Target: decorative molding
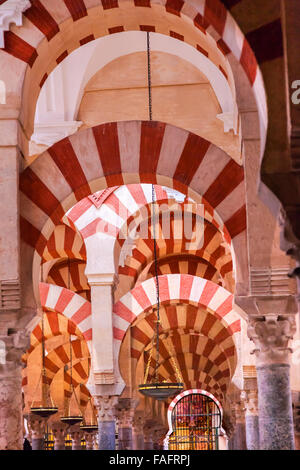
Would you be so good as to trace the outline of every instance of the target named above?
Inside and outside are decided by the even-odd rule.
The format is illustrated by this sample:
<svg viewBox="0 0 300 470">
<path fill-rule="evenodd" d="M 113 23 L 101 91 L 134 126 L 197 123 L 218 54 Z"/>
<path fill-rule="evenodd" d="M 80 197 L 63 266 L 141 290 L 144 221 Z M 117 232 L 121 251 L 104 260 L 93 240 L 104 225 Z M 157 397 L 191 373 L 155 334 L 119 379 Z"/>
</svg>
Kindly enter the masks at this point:
<svg viewBox="0 0 300 470">
<path fill-rule="evenodd" d="M 248 327 L 248 337 L 254 342 L 256 347 L 253 351 L 257 359 L 257 366 L 269 364 L 278 364 L 289 363 L 289 355 L 292 351 L 288 346 L 289 342 L 296 331 L 295 315 L 290 315 L 283 317 L 273 314 L 269 314 L 268 316 L 262 317 L 251 318 Z"/>
<path fill-rule="evenodd" d="M 16 26 L 22 26 L 22 13 L 26 10 L 31 7 L 31 2 L 28 0 L 6 0 L 0 7 L 0 48 L 5 48 L 4 39 L 4 32 L 9 30 L 10 26 L 13 22 Z"/>
<path fill-rule="evenodd" d="M 258 394 L 257 390 L 246 390 L 242 391 L 241 396 L 246 412 L 246 416 L 258 416 L 259 412 L 258 411 Z"/>
<path fill-rule="evenodd" d="M 118 403 L 118 396 L 94 396 L 94 402 L 96 409 L 97 407 L 98 415 L 98 420 L 101 422 L 110 421 L 114 421 L 117 413 L 116 406 Z"/>
<path fill-rule="evenodd" d="M 95 385 L 106 385 L 113 384 L 115 383 L 115 379 L 114 372 L 112 371 L 108 371 L 104 372 L 94 372 L 93 375 Z"/>
<path fill-rule="evenodd" d="M 39 145 L 44 145 L 48 147 L 52 146 L 55 143 L 75 133 L 83 123 L 80 121 L 59 121 L 57 122 L 53 122 L 41 123 L 35 124 L 34 133 L 31 138 L 31 142 L 32 141 Z"/>
</svg>

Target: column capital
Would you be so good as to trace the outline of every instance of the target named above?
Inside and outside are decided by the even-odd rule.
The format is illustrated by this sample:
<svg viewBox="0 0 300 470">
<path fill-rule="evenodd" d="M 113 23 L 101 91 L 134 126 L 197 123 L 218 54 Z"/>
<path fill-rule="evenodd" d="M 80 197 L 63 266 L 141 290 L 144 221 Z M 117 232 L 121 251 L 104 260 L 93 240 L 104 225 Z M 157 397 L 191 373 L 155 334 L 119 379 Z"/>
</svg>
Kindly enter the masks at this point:
<svg viewBox="0 0 300 470">
<path fill-rule="evenodd" d="M 145 420 L 143 411 L 139 411 L 134 414 L 133 425 L 133 431 L 138 434 L 143 433 L 144 430 Z"/>
<path fill-rule="evenodd" d="M 128 398 L 119 398 L 116 407 L 117 413 L 117 417 L 119 422 L 119 426 L 124 427 L 132 427 L 135 413 L 135 410 L 138 403 L 138 400 L 136 400 Z"/>
<path fill-rule="evenodd" d="M 95 436 L 98 436 L 98 433 L 96 432 L 90 433 L 92 432 L 86 432 L 84 433 L 84 437 L 86 444 L 86 450 L 93 450 L 94 444 Z"/>
<path fill-rule="evenodd" d="M 62 441 L 64 444 L 66 433 L 67 435 L 67 426 L 61 422 L 60 421 L 56 421 L 52 423 L 51 424 L 51 429 L 54 437 L 56 441 Z"/>
<path fill-rule="evenodd" d="M 28 428 L 29 428 L 32 439 L 43 439 L 45 434 L 45 429 L 46 419 L 42 418 L 30 414 L 28 417 Z"/>
<path fill-rule="evenodd" d="M 289 355 L 292 351 L 288 346 L 289 341 L 293 336 L 296 330 L 295 316 L 293 315 L 280 316 L 275 314 L 270 314 L 262 317 L 256 317 L 250 318 L 248 328 L 248 336 L 254 343 L 256 347 L 253 351 L 257 359 L 257 366 L 260 366 L 274 364 L 289 364 Z"/>
<path fill-rule="evenodd" d="M 235 424 L 244 424 L 245 420 L 245 413 L 246 409 L 244 403 L 244 402 L 241 398 L 241 400 L 236 402 L 232 405 L 234 412 L 235 420 Z"/>
<path fill-rule="evenodd" d="M 114 421 L 116 418 L 117 411 L 116 406 L 118 403 L 118 396 L 99 396 L 99 395 L 93 397 L 95 406 L 97 408 L 98 414 L 98 420 L 101 422 Z"/>
<path fill-rule="evenodd" d="M 258 391 L 256 390 L 243 390 L 241 394 L 241 398 L 242 398 L 246 413 L 245 412 L 246 416 L 258 416 Z"/>
</svg>

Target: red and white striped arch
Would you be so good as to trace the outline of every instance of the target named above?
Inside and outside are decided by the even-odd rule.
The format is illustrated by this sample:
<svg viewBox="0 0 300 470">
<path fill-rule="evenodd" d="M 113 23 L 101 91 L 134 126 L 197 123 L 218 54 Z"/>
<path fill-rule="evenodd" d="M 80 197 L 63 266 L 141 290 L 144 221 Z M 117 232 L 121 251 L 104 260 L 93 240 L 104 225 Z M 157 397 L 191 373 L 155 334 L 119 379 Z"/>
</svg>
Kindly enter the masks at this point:
<svg viewBox="0 0 300 470">
<path fill-rule="evenodd" d="M 82 333 L 75 323 L 60 313 L 52 311 L 48 311 L 44 307 L 44 335 L 45 341 L 55 336 L 58 336 L 66 334 L 73 335 L 82 338 Z M 42 327 L 40 322 L 33 330 L 31 334 L 31 346 L 27 352 L 28 354 L 37 346 L 42 343 Z"/>
<path fill-rule="evenodd" d="M 62 287 L 57 286 L 52 284 L 40 283 L 40 295 L 42 307 L 48 309 L 63 315 L 76 325 L 82 334 L 90 349 L 90 342 L 92 338 L 91 313 L 91 306 L 90 302 L 74 292 Z"/>
<path fill-rule="evenodd" d="M 78 232 L 73 230 L 67 225 L 57 225 L 54 230 L 46 244 L 45 249 L 43 253 L 43 261 L 48 261 L 67 257 L 73 259 L 86 260 L 86 251 L 84 243 Z"/>
<path fill-rule="evenodd" d="M 235 335 L 239 334 L 241 327 L 241 323 L 239 315 L 233 309 L 233 295 L 220 286 L 208 281 L 195 276 L 175 274 L 159 276 L 160 301 L 162 305 L 173 303 L 182 303 L 191 304 L 208 312 L 202 316 L 203 325 L 207 322 L 206 332 L 210 334 L 211 339 L 221 343 L 229 338 L 231 343 L 230 346 L 235 345 Z M 142 314 L 157 304 L 155 279 L 152 278 L 145 281 L 124 296 L 114 305 L 113 322 L 115 356 L 118 359 L 122 341 L 130 325 Z M 212 317 L 213 321 L 208 320 L 208 315 Z"/>
<path fill-rule="evenodd" d="M 73 260 L 69 261 L 65 261 L 58 263 L 54 264 L 49 271 L 46 282 L 52 284 L 69 289 L 86 298 L 90 301 L 89 295 L 90 291 L 90 287 L 88 283 L 85 275 L 85 271 L 86 263 L 82 260 Z M 70 286 L 68 286 L 70 282 Z"/>
<path fill-rule="evenodd" d="M 176 356 L 169 357 L 160 363 L 158 371 L 158 380 L 162 382 L 164 381 L 177 382 L 178 380 L 178 374 L 177 374 L 173 364 L 173 359 L 176 361 L 181 372 L 183 382 L 186 388 L 191 386 L 191 383 L 197 383 L 207 390 L 217 394 L 222 399 L 223 399 L 230 382 L 230 372 L 228 368 L 223 370 L 209 360 L 209 359 L 194 353 L 184 353 L 176 352 Z M 150 376 L 155 372 L 155 363 L 153 360 L 149 372 Z M 195 371 L 194 367 L 197 363 L 201 369 Z"/>
<path fill-rule="evenodd" d="M 215 402 L 221 413 L 221 416 L 223 416 L 223 409 L 219 401 L 210 393 L 204 390 L 198 389 L 189 389 L 191 390 L 186 390 L 182 392 L 175 397 L 170 404 L 168 408 L 168 421 L 170 426 L 170 422 L 169 417 L 171 417 L 171 414 L 174 408 L 179 401 L 184 397 L 193 394 L 201 394 L 207 396 L 213 400 Z"/>
<path fill-rule="evenodd" d="M 54 377 L 58 372 L 62 368 L 66 365 L 70 363 L 70 343 L 65 343 L 50 351 L 45 358 L 45 366 L 47 377 L 52 381 Z M 76 366 L 76 361 L 79 361 L 83 359 L 88 359 L 90 355 L 86 340 L 76 339 L 71 342 L 72 352 L 72 357 L 74 368 L 79 374 L 80 370 L 80 366 Z"/>
<path fill-rule="evenodd" d="M 100 232 L 113 236 L 117 238 L 122 230 L 124 224 L 130 225 L 134 220 L 134 215 L 143 209 L 144 220 L 151 217 L 152 197 L 152 189 L 150 184 L 128 184 L 123 186 L 108 188 L 105 190 L 99 191 L 77 203 L 74 207 L 67 212 L 64 221 L 76 230 L 78 230 L 84 239 L 88 238 Z M 204 200 L 200 202 L 204 205 L 204 218 L 213 225 L 223 234 L 225 239 L 230 243 L 230 237 L 222 219 L 214 209 Z M 168 202 L 175 201 L 175 195 L 173 196 L 169 193 L 161 186 L 154 185 L 155 197 L 158 208 L 164 208 Z M 185 203 L 191 203 L 191 210 L 193 209 L 192 200 L 185 199 Z M 101 225 L 100 222 L 106 223 Z M 120 244 L 123 240 L 119 240 Z"/>
<path fill-rule="evenodd" d="M 191 305 L 184 304 L 178 305 L 163 306 L 160 311 L 161 322 L 158 334 L 162 335 L 162 340 L 160 350 L 160 355 L 163 360 L 170 355 L 168 348 L 164 343 L 163 336 L 167 334 L 169 337 L 170 346 L 176 351 L 185 351 L 199 354 L 209 358 L 213 362 L 219 365 L 226 362 L 226 368 L 230 368 L 230 376 L 233 377 L 237 362 L 237 354 L 233 335 L 225 326 L 221 324 L 216 316 L 206 311 Z M 131 356 L 134 361 L 138 361 L 143 353 L 151 343 L 155 330 L 156 312 L 151 312 L 145 315 L 143 313 L 132 326 L 130 330 L 131 340 Z M 198 337 L 194 335 L 203 335 Z"/>
<path fill-rule="evenodd" d="M 197 276 L 206 279 L 210 280 L 215 283 L 220 283 L 220 278 L 217 272 L 217 269 L 208 262 L 202 259 L 191 256 L 171 256 L 158 260 L 158 275 L 175 274 L 188 274 Z M 138 283 L 142 282 L 147 279 L 155 275 L 155 268 L 153 262 L 150 268 L 144 276 L 139 276 Z"/>
<path fill-rule="evenodd" d="M 24 27 L 12 27 L 10 31 L 5 33 L 5 50 L 19 61 L 21 72 L 19 89 L 23 88 L 22 83 L 27 70 L 24 86 L 25 104 L 21 119 L 24 127 L 32 131 L 34 116 L 34 107 L 29 107 L 29 100 L 36 102 L 40 89 L 51 71 L 69 54 L 74 50 L 92 40 L 106 35 L 124 31 L 135 30 L 154 31 L 188 43 L 198 50 L 200 54 L 208 55 L 207 46 L 210 41 L 216 41 L 216 51 L 221 52 L 219 69 L 228 70 L 227 55 L 232 54 L 245 70 L 256 98 L 261 124 L 261 133 L 264 141 L 267 127 L 267 113 L 265 92 L 262 77 L 254 54 L 248 42 L 225 6 L 218 0 L 199 0 L 196 4 L 190 1 L 160 0 L 135 0 L 130 2 L 122 0 L 32 0 L 32 7 L 25 12 Z M 76 22 L 70 36 L 69 32 L 72 22 Z"/>
<path fill-rule="evenodd" d="M 174 231 L 172 229 L 171 238 L 165 239 L 161 230 L 157 227 L 157 251 L 159 267 L 164 265 L 162 274 L 175 273 L 182 267 L 184 272 L 187 267 L 185 261 L 189 263 L 192 272 L 185 273 L 195 274 L 195 269 L 201 277 L 209 278 L 213 271 L 218 271 L 222 277 L 230 276 L 231 281 L 233 268 L 232 255 L 228 246 L 224 246 L 224 242 L 221 233 L 212 225 L 205 222 L 203 234 L 203 246 L 198 249 L 185 243 L 183 239 L 177 240 L 172 236 Z M 134 283 L 145 279 L 153 267 L 153 253 L 154 247 L 152 237 L 147 239 L 139 238 L 135 243 L 131 256 L 125 257 L 124 266 L 119 266 L 118 273 L 121 280 L 123 276 L 131 278 L 131 285 L 133 288 Z M 166 272 L 168 262 L 170 262 L 170 272 Z M 198 262 L 192 267 L 190 264 L 193 260 Z M 206 263 L 206 269 L 204 266 L 198 263 Z M 183 259 L 183 263 L 179 262 Z"/>
<path fill-rule="evenodd" d="M 55 144 L 34 161 L 31 166 L 25 169 L 20 178 L 21 202 L 21 231 L 23 240 L 42 256 L 47 242 L 55 227 L 70 207 L 99 188 L 126 184 L 130 180 L 135 183 L 151 182 L 172 187 L 185 193 L 190 192 L 204 196 L 198 202 L 205 204 L 215 220 L 214 209 L 219 216 L 218 224 L 227 229 L 227 241 L 245 231 L 246 225 L 244 170 L 226 154 L 200 137 L 176 127 L 157 122 L 135 121 L 132 122 L 108 123 L 75 134 Z M 174 158 L 169 158 L 170 153 Z"/>
</svg>

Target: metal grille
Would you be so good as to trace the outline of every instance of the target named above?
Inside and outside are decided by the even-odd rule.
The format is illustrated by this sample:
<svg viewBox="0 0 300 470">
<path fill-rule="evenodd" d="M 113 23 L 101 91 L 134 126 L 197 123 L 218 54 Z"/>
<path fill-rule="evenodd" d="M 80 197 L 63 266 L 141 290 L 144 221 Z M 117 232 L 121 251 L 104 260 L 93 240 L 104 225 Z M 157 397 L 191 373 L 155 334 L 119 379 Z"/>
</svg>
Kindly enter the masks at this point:
<svg viewBox="0 0 300 470">
<path fill-rule="evenodd" d="M 173 432 L 169 438 L 169 450 L 218 450 L 218 432 L 221 425 L 221 414 L 219 409 L 215 402 L 210 398 L 201 394 L 192 394 L 184 397 L 177 403 L 172 412 L 172 424 Z"/>
</svg>

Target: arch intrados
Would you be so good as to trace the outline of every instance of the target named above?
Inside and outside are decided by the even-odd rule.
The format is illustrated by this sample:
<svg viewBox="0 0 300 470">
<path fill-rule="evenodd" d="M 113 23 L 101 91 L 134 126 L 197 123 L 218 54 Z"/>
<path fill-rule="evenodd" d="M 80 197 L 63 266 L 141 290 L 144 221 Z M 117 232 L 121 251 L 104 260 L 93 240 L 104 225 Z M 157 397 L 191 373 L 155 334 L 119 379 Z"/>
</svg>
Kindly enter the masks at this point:
<svg viewBox="0 0 300 470">
<path fill-rule="evenodd" d="M 68 116 L 72 110 L 69 120 L 75 120 L 82 100 L 85 88 L 99 70 L 120 57 L 140 52 L 146 52 L 146 33 L 142 31 L 126 31 L 102 37 L 90 42 L 75 50 L 68 56 L 62 62 L 67 69 L 71 66 L 74 59 L 78 62 L 85 63 L 87 55 L 90 58 L 83 73 L 81 83 L 77 83 L 78 77 L 73 82 L 73 86 L 78 87 L 74 92 L 74 99 L 71 110 L 68 110 Z M 231 74 L 231 87 L 224 75 L 211 59 L 202 54 L 189 44 L 164 34 L 152 32 L 151 35 L 151 52 L 160 52 L 175 56 L 188 62 L 192 65 L 202 74 L 203 74 L 212 87 L 223 113 L 228 113 L 237 114 L 235 102 L 235 90 L 233 76 L 228 62 L 228 70 Z M 44 85 L 56 69 L 54 69 L 48 77 Z M 37 108 L 39 103 L 39 98 L 37 102 Z M 42 86 L 40 95 L 43 89 Z M 79 76 L 81 72 L 79 69 Z"/>
<path fill-rule="evenodd" d="M 84 23 L 88 24 L 86 35 L 90 34 L 92 28 L 94 38 L 102 37 L 106 34 L 104 25 L 100 32 L 95 23 L 98 17 L 92 14 L 83 17 L 77 20 L 77 24 L 81 26 L 74 30 L 78 37 L 74 37 L 70 38 L 66 33 L 68 29 L 65 25 L 69 24 L 71 18 L 66 19 L 59 24 L 58 30 L 50 42 L 50 47 L 46 48 L 48 55 L 46 58 L 46 64 L 38 75 L 38 80 L 41 81 L 45 75 L 51 73 L 58 57 L 60 57 L 65 50 L 71 52 L 77 49 L 81 39 L 80 35 L 84 29 Z M 188 11 L 192 10 L 191 17 L 182 10 L 179 15 L 169 15 L 167 12 L 167 24 L 175 23 L 175 31 L 182 32 L 188 25 L 190 34 L 196 35 L 198 42 L 208 41 L 211 47 L 215 47 L 215 54 L 219 55 L 226 65 L 226 71 L 230 74 L 231 70 L 227 60 L 217 47 L 216 42 L 210 34 L 205 31 L 199 29 L 196 22 L 192 22 L 197 15 L 198 10 L 201 18 L 203 14 L 202 7 L 192 6 L 187 2 Z M 151 24 L 155 23 L 156 34 L 160 34 L 168 36 L 170 34 L 161 24 L 162 17 L 166 14 L 164 5 L 154 4 L 151 8 L 147 9 L 147 17 Z M 37 45 L 37 59 L 31 68 L 27 65 L 24 82 L 24 90 L 27 90 L 31 97 L 31 81 L 36 69 L 41 61 L 45 62 L 45 54 L 41 54 L 41 60 L 38 52 L 45 50 L 45 46 L 49 41 L 44 37 Z M 117 18 L 119 11 L 115 9 L 106 9 L 104 19 L 110 21 L 109 18 L 113 14 L 113 24 L 116 24 Z M 235 34 L 240 42 L 244 36 L 231 17 L 232 26 L 235 30 Z M 139 26 L 133 26 L 132 21 L 125 26 L 126 32 L 141 32 Z M 29 119 L 33 128 L 33 116 L 27 117 L 28 109 L 26 114 L 22 116 L 23 123 Z M 139 16 L 139 11 L 135 8 L 131 10 L 128 15 L 135 15 Z M 122 9 L 119 13 L 123 16 L 119 20 L 121 24 L 125 22 Z M 34 90 L 35 102 L 39 91 L 36 86 Z M 189 37 L 186 41 L 193 44 L 197 41 Z M 51 48 L 51 42 L 58 45 L 58 47 Z M 136 19 L 138 25 L 142 22 L 138 19 Z M 95 9 L 87 9 L 87 13 Z"/>
</svg>

